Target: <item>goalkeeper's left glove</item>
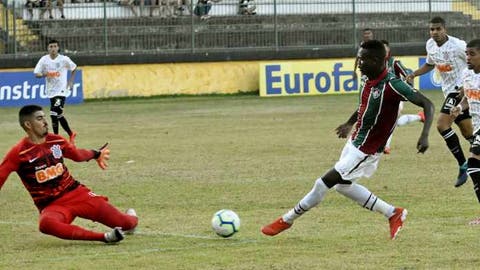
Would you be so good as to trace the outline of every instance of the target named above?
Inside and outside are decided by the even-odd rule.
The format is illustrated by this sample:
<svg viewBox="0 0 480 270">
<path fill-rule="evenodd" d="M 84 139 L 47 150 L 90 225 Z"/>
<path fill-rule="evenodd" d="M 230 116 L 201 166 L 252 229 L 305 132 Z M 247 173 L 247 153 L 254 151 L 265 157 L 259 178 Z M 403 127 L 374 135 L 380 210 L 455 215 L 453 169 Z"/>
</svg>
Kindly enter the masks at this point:
<svg viewBox="0 0 480 270">
<path fill-rule="evenodd" d="M 108 163 L 106 161 L 110 160 L 109 159 L 110 150 L 108 148 L 108 143 L 106 143 L 98 150 L 93 150 L 95 153 L 94 157 L 96 160 L 99 167 L 104 170 L 108 167 Z"/>
</svg>

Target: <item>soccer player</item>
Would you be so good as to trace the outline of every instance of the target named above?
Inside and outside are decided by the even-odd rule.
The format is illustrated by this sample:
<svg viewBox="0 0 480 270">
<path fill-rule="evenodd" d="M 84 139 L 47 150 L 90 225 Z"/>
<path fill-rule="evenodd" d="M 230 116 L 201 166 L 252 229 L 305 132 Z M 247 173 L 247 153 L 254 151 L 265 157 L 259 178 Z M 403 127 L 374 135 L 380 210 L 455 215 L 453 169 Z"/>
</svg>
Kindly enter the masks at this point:
<svg viewBox="0 0 480 270">
<path fill-rule="evenodd" d="M 264 226 L 261 230 L 265 235 L 273 236 L 291 227 L 294 221 L 310 209 L 322 201 L 329 190 L 334 187 L 339 193 L 351 199 L 368 210 L 379 212 L 389 219 L 390 229 L 390 238 L 395 239 L 407 216 L 407 210 L 403 208 L 394 206 L 382 200 L 356 181 L 363 177 L 370 177 L 376 170 L 379 160 L 382 155 L 386 141 L 395 127 L 398 113 L 398 107 L 401 101 L 407 100 L 423 108 L 425 116 L 425 120 L 421 134 L 416 147 L 419 153 L 424 153 L 429 146 L 428 137 L 433 118 L 434 107 L 430 100 L 387 71 L 385 63 L 386 52 L 383 43 L 377 40 L 371 40 L 362 44 L 359 61 L 359 68 L 363 75 L 358 107 L 348 120 L 335 130 L 340 138 L 346 138 L 355 123 L 355 129 L 343 149 L 340 158 L 334 166 L 315 182 L 311 191 L 293 208 L 270 224 Z"/>
<path fill-rule="evenodd" d="M 357 79 L 357 75 L 356 71 L 358 67 L 358 64 L 360 52 L 362 48 L 361 47 L 362 44 L 367 41 L 372 40 L 373 40 L 374 36 L 372 29 L 368 28 L 366 28 L 362 30 L 362 40 L 358 49 L 354 64 L 353 71 L 353 79 L 355 80 Z"/>
<path fill-rule="evenodd" d="M 63 113 L 66 98 L 70 93 L 75 77 L 77 65 L 67 56 L 59 54 L 59 43 L 55 40 L 49 40 L 47 48 L 49 53 L 40 58 L 34 69 L 34 73 L 37 78 L 45 77 L 46 85 L 46 93 L 50 100 L 50 115 L 52 123 L 52 129 L 55 134 L 59 134 L 59 123 L 66 132 L 68 133 L 71 143 L 74 143 L 76 133 L 71 130 L 67 121 Z M 71 70 L 70 78 L 67 83 L 67 72 Z"/>
<path fill-rule="evenodd" d="M 395 59 L 391 54 L 391 50 L 389 44 L 389 42 L 385 40 L 381 40 L 385 47 L 387 56 L 386 57 L 386 63 L 388 71 L 396 75 L 396 77 L 401 79 L 405 79 L 408 74 L 411 73 L 411 70 L 408 70 L 400 61 Z M 397 126 L 401 126 L 406 125 L 413 122 L 420 121 L 424 121 L 425 117 L 422 110 L 417 114 L 400 114 L 404 106 L 404 102 L 401 102 L 399 106 L 399 113 L 398 111 L 399 116 L 397 120 Z M 390 146 L 393 134 L 388 138 L 388 140 L 384 150 L 384 154 L 390 154 L 391 150 Z M 412 86 L 413 86 L 412 82 L 406 82 Z"/>
<path fill-rule="evenodd" d="M 87 187 L 76 181 L 65 165 L 64 158 L 79 162 L 95 159 L 102 169 L 106 169 L 109 156 L 109 150 L 106 145 L 98 150 L 79 149 L 62 137 L 48 132 L 48 124 L 44 113 L 41 107 L 36 105 L 28 105 L 21 108 L 19 112 L 19 121 L 27 136 L 19 141 L 7 154 L 0 165 L 0 188 L 2 187 L 11 172 L 17 172 L 23 184 L 31 196 L 40 213 L 39 220 L 39 229 L 42 233 L 69 240 L 83 240 L 100 241 L 109 243 L 121 241 L 124 237 L 124 233 L 133 232 L 137 225 L 138 219 L 133 209 L 128 209 L 126 213 L 121 212 L 108 203 L 108 198 L 94 193 Z M 114 229 L 106 233 L 94 232 L 71 224 L 76 217 L 80 217 L 101 223 Z"/>
<path fill-rule="evenodd" d="M 462 85 L 461 76 L 463 70 L 467 68 L 465 51 L 466 47 L 465 41 L 459 39 L 448 35 L 445 26 L 445 21 L 440 17 L 435 17 L 430 20 L 430 34 L 431 38 L 427 41 L 426 46 L 427 56 L 426 63 L 412 73 L 407 76 L 407 81 L 413 81 L 414 77 L 422 75 L 436 68 L 440 75 L 442 80 L 442 89 L 445 99 L 440 111 L 437 123 L 437 130 L 445 141 L 447 146 L 457 161 L 459 168 L 458 176 L 455 182 L 455 187 L 459 187 L 465 183 L 468 177 L 467 172 L 467 162 L 458 137 L 452 127 L 453 121 L 457 124 L 464 138 L 471 142 L 473 138 L 473 131 L 471 117 L 468 110 L 465 111 L 456 118 L 450 115 L 450 109 L 458 104 L 461 98 L 458 89 Z"/>
<path fill-rule="evenodd" d="M 460 103 L 451 109 L 451 114 L 455 117 L 457 117 L 469 109 L 473 120 L 474 134 L 474 139 L 470 149 L 470 156 L 468 159 L 468 167 L 467 172 L 472 180 L 474 186 L 474 190 L 478 200 L 480 203 L 480 39 L 475 39 L 466 44 L 466 60 L 468 68 L 463 73 L 463 89 L 464 95 Z M 480 225 L 480 217 L 470 222 L 473 225 Z"/>
</svg>

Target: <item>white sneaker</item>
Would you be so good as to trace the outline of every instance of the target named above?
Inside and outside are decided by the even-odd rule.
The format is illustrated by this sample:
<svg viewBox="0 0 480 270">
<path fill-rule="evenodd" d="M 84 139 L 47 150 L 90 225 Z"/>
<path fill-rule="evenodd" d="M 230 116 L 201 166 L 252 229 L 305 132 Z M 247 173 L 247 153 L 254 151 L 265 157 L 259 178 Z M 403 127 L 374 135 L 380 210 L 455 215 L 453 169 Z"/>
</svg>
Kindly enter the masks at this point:
<svg viewBox="0 0 480 270">
<path fill-rule="evenodd" d="M 113 230 L 104 234 L 105 241 L 108 243 L 114 243 L 122 241 L 124 238 L 124 233 L 121 229 L 120 227 L 115 227 Z"/>
<path fill-rule="evenodd" d="M 125 213 L 130 216 L 138 217 L 136 212 L 135 209 L 131 208 L 127 209 Z M 135 233 L 136 229 L 136 226 L 135 228 L 125 231 L 124 230 L 124 234 L 131 235 Z"/>
</svg>

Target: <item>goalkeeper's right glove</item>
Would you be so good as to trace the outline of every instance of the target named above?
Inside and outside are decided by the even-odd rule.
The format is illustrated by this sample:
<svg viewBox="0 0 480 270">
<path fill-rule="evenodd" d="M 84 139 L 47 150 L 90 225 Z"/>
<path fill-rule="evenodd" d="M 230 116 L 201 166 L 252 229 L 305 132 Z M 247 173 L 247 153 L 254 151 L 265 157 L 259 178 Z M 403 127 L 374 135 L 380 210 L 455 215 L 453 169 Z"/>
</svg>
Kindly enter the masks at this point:
<svg viewBox="0 0 480 270">
<path fill-rule="evenodd" d="M 108 143 L 104 144 L 99 150 L 94 150 L 95 154 L 94 157 L 96 160 L 99 167 L 104 170 L 108 167 L 108 163 L 106 161 L 110 160 L 109 159 L 110 150 L 108 148 Z"/>
</svg>

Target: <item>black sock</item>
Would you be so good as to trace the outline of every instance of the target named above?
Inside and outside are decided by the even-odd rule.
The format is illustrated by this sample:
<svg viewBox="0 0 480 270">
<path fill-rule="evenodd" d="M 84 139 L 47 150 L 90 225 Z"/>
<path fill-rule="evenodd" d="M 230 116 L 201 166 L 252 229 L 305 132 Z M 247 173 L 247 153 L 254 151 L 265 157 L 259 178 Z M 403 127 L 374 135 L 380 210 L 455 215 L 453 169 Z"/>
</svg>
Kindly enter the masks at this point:
<svg viewBox="0 0 480 270">
<path fill-rule="evenodd" d="M 60 123 L 63 129 L 67 132 L 69 136 L 73 133 L 72 132 L 67 121 L 63 115 L 61 116 L 59 116 L 58 120 Z M 58 127 L 57 128 L 58 130 Z"/>
<path fill-rule="evenodd" d="M 54 134 L 58 134 L 59 132 L 59 123 L 58 125 L 59 121 L 57 115 L 51 115 L 52 125 L 52 127 Z"/>
<path fill-rule="evenodd" d="M 447 145 L 447 146 L 456 159 L 459 165 L 460 166 L 464 164 L 466 160 L 466 159 L 460 144 L 459 139 L 455 132 L 452 128 L 450 128 L 440 133 Z"/>
<path fill-rule="evenodd" d="M 479 202 L 480 204 L 480 160 L 479 160 L 475 158 L 469 158 L 468 161 L 468 167 L 467 172 L 471 178 L 474 186 L 474 191 L 476 195 Z"/>
</svg>

